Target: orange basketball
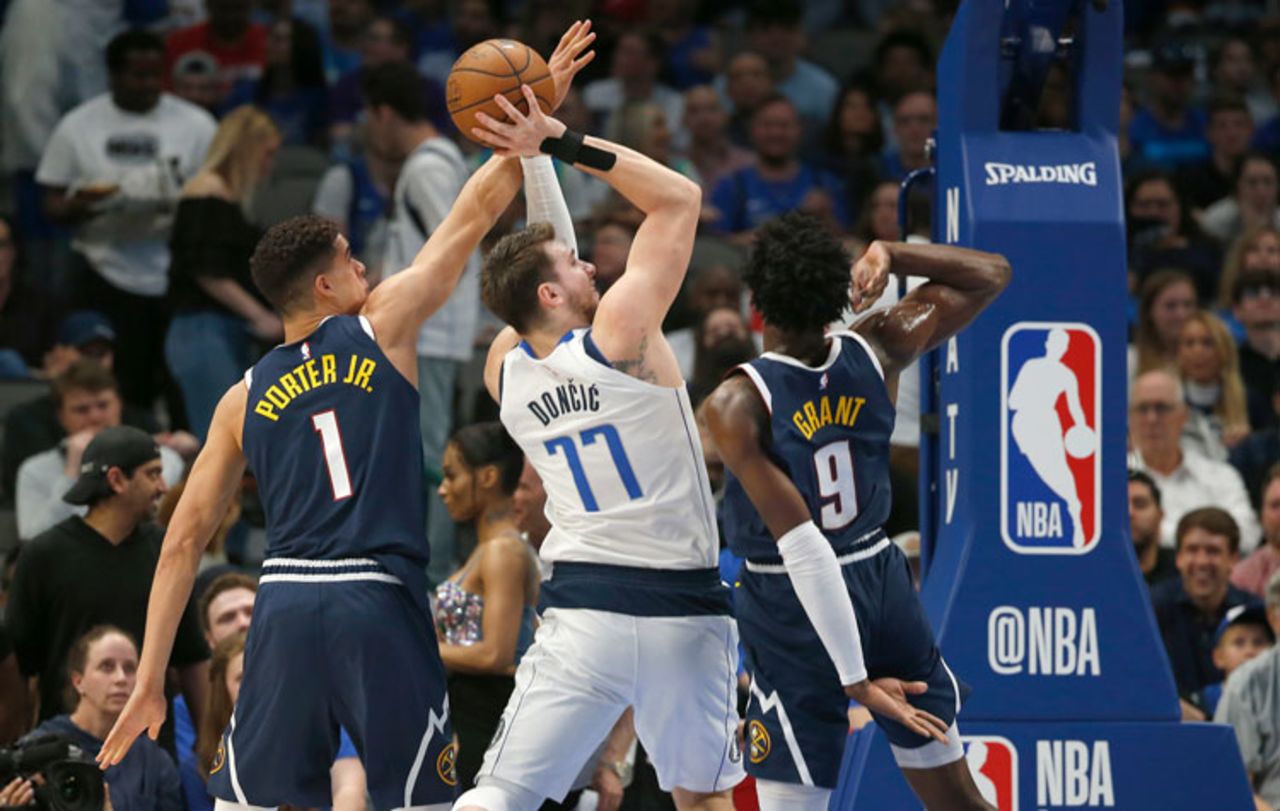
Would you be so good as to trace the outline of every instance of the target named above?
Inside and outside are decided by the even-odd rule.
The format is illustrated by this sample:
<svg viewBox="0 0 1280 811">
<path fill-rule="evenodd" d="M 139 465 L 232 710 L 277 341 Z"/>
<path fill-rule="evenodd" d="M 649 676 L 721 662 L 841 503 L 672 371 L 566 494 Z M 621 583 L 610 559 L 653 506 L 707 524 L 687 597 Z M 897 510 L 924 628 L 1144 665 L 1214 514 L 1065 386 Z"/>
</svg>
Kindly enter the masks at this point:
<svg viewBox="0 0 1280 811">
<path fill-rule="evenodd" d="M 506 115 L 493 100 L 493 96 L 501 94 L 523 113 L 529 109 L 520 87 L 523 83 L 532 87 L 544 113 L 550 113 L 554 92 L 554 84 L 544 59 L 536 52 L 521 42 L 507 39 L 491 39 L 475 45 L 457 59 L 447 79 L 446 93 L 448 110 L 455 124 L 463 135 L 475 141 L 471 128 L 478 126 L 474 115 L 482 111 L 498 120 L 505 120 Z"/>
</svg>

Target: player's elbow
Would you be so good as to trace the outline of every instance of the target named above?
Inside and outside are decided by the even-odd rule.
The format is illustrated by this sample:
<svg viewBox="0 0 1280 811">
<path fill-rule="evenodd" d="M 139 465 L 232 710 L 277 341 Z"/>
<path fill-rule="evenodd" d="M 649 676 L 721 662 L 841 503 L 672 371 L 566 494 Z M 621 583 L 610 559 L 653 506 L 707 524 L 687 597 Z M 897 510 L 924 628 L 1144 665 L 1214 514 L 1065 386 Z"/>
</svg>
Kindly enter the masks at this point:
<svg viewBox="0 0 1280 811">
<path fill-rule="evenodd" d="M 664 197 L 666 206 L 686 212 L 700 212 L 702 192 L 701 186 L 684 176 L 672 171 L 670 182 L 666 184 Z"/>
</svg>

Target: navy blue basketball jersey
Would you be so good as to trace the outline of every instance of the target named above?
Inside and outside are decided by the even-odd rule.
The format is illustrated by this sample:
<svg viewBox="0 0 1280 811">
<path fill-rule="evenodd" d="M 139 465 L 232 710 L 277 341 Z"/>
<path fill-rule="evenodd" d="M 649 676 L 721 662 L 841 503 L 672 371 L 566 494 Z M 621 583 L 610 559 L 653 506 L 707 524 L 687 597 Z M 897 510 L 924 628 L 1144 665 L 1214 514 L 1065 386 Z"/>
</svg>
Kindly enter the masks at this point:
<svg viewBox="0 0 1280 811">
<path fill-rule="evenodd" d="M 243 434 L 243 448 L 251 471 L 255 474 L 266 516 L 267 558 L 331 561 L 370 558 L 391 566 L 396 575 L 425 565 L 429 554 L 424 532 L 424 466 L 420 434 L 418 392 L 382 353 L 365 318 L 330 317 L 305 339 L 271 349 L 245 376 L 249 392 Z M 407 561 L 415 566 L 393 565 Z"/>
<path fill-rule="evenodd" d="M 887 390 L 879 362 L 866 342 L 854 332 L 839 332 L 830 334 L 831 350 L 826 362 L 815 369 L 781 354 L 769 353 L 737 368 L 755 385 L 769 413 L 769 432 L 761 439 L 770 457 L 792 480 L 808 504 L 812 519 L 839 551 L 881 526 L 890 513 L 889 444 L 896 412 Z M 727 473 L 721 516 L 730 549 L 741 558 L 770 558 L 778 556 L 776 543 L 739 482 Z"/>
</svg>

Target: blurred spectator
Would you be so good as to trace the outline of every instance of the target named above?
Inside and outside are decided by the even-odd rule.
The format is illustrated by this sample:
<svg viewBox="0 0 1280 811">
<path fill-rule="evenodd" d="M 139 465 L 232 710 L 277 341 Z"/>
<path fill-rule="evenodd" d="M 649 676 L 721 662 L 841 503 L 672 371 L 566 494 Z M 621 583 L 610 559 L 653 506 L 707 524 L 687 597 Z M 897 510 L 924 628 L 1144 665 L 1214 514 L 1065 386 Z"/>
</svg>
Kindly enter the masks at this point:
<svg viewBox="0 0 1280 811">
<path fill-rule="evenodd" d="M 517 528 L 522 532 L 526 541 L 537 553 L 551 528 L 551 524 L 545 513 L 547 495 L 536 470 L 526 457 L 520 477 L 512 497 L 512 511 Z"/>
<path fill-rule="evenodd" d="M 1280 648 L 1274 646 L 1240 666 L 1225 685 L 1213 721 L 1230 725 L 1234 731 L 1258 808 L 1280 808 L 1280 707 L 1275 698 L 1280 687 Z M 1272 578 L 1266 589 L 1266 617 L 1274 636 L 1280 628 L 1280 578 Z"/>
<path fill-rule="evenodd" d="M 1129 364 L 1130 375 L 1139 375 L 1152 370 L 1176 368 L 1178 338 L 1185 323 L 1197 309 L 1196 291 L 1189 276 L 1182 271 L 1166 270 L 1154 273 L 1143 283 L 1140 294 L 1135 337 Z"/>
<path fill-rule="evenodd" d="M 754 160 L 751 153 L 733 144 L 727 136 L 728 116 L 718 95 L 710 85 L 698 85 L 687 90 L 684 97 L 684 127 L 690 139 L 686 152 L 703 190 L 704 200 L 709 200 L 716 184 L 726 176 L 749 165 Z"/>
<path fill-rule="evenodd" d="M 1130 470 L 1128 474 L 1128 512 L 1134 550 L 1141 571 L 1148 586 L 1153 586 L 1168 579 L 1178 576 L 1174 551 L 1160 544 L 1161 523 L 1163 518 L 1160 490 L 1150 476 L 1140 471 Z"/>
<path fill-rule="evenodd" d="M 292 146 L 306 145 L 323 146 L 326 140 L 328 102 L 320 39 L 314 28 L 294 17 L 275 21 L 269 28 L 266 53 L 266 66 L 253 98 L 254 103 L 263 108 L 276 124 L 285 145 Z"/>
<path fill-rule="evenodd" d="M 283 339 L 282 323 L 253 283 L 248 263 L 262 232 L 247 220 L 245 211 L 259 183 L 269 174 L 272 160 L 282 141 L 278 129 L 262 110 L 243 105 L 222 120 L 203 165 L 183 189 L 173 229 L 171 279 L 168 301 L 172 314 L 164 349 L 169 370 L 182 389 L 187 419 L 192 432 L 203 442 L 218 402 L 253 363 L 253 339 L 270 345 Z"/>
<path fill-rule="evenodd" d="M 1276 424 L 1276 417 L 1273 402 L 1276 394 L 1280 389 L 1280 273 L 1266 270 L 1249 270 L 1236 277 L 1232 294 L 1232 312 L 1245 334 L 1237 348 L 1241 378 L 1245 388 L 1249 423 L 1256 430 Z"/>
<path fill-rule="evenodd" d="M 730 105 L 729 135 L 733 142 L 741 146 L 750 146 L 750 127 L 755 111 L 767 100 L 775 95 L 774 84 L 764 57 L 751 51 L 742 51 L 729 60 L 724 77 L 718 77 L 714 86 L 723 93 Z"/>
<path fill-rule="evenodd" d="M 12 219 L 0 213 L 0 351 L 9 351 L 17 354 L 22 366 L 43 377 L 52 376 L 49 353 L 54 349 L 57 320 L 53 304 L 46 295 L 28 284 L 24 278 L 20 239 Z"/>
<path fill-rule="evenodd" d="M 1130 254 L 1130 269 L 1137 287 L 1143 287 L 1149 275 L 1164 269 L 1175 268 L 1185 270 L 1194 280 L 1196 294 L 1203 301 L 1209 301 L 1216 295 L 1222 255 L 1217 243 L 1202 233 L 1187 204 L 1181 199 L 1171 176 L 1160 170 L 1143 170 L 1131 178 L 1126 187 L 1126 216 Z"/>
<path fill-rule="evenodd" d="M 443 137 L 427 119 L 420 76 L 411 66 L 394 62 L 369 71 L 365 82 L 370 148 L 382 158 L 403 163 L 394 191 L 384 272 L 391 275 L 409 266 L 430 233 L 440 226 L 470 173 L 460 150 L 450 139 Z M 454 392 L 461 368 L 471 357 L 479 319 L 479 255 L 474 253 L 451 296 L 425 323 L 418 338 L 418 378 L 425 463 L 430 471 L 438 471 L 448 437 L 454 426 Z M 430 495 L 428 503 L 428 535 L 431 545 L 430 582 L 439 583 L 454 569 L 454 527 L 437 495 Z"/>
<path fill-rule="evenodd" d="M 874 186 L 861 207 L 859 219 L 854 229 L 854 236 L 868 246 L 875 240 L 896 241 L 901 238 L 898 205 L 901 184 L 894 180 L 883 180 Z"/>
<path fill-rule="evenodd" d="M 205 0 L 208 17 L 207 21 L 174 32 L 167 37 L 165 72 L 168 84 L 173 88 L 176 69 L 183 60 L 192 54 L 207 56 L 216 70 L 216 110 L 221 111 L 252 98 L 253 89 L 261 77 L 266 63 L 268 33 L 266 27 L 251 21 L 252 0 Z"/>
<path fill-rule="evenodd" d="M 28 706 L 28 686 L 20 671 L 9 634 L 2 623 L 0 623 L 0 747 L 8 746 L 30 727 L 31 712 Z"/>
<path fill-rule="evenodd" d="M 112 625 L 97 625 L 74 642 L 69 651 L 66 664 L 70 683 L 66 691 L 66 704 L 70 712 L 49 719 L 39 725 L 28 738 L 53 735 L 67 740 L 79 748 L 87 758 L 95 758 L 135 688 L 139 649 L 131 635 Z M 137 740 L 119 764 L 106 769 L 103 774 L 113 809 L 152 809 L 156 811 L 185 811 L 177 771 L 171 758 L 154 740 Z"/>
<path fill-rule="evenodd" d="M 690 401 L 695 407 L 720 384 L 723 378 L 731 369 L 756 357 L 757 351 L 749 326 L 735 301 L 733 306 L 712 309 L 703 316 L 694 332 L 695 348 L 693 363 L 693 373 L 688 380 Z"/>
<path fill-rule="evenodd" d="M 1139 108 L 1130 126 L 1130 136 L 1134 149 L 1151 163 L 1171 169 L 1181 164 L 1202 160 L 1208 156 L 1209 150 L 1205 138 L 1205 114 L 1191 105 L 1195 87 L 1194 79 L 1195 55 L 1189 48 L 1179 43 L 1169 42 L 1155 49 L 1150 73 L 1147 103 Z"/>
<path fill-rule="evenodd" d="M 147 600 L 164 534 L 151 520 L 165 487 L 157 445 L 146 434 L 128 427 L 107 430 L 85 452 L 85 468 L 67 498 L 90 507 L 86 517 L 72 516 L 28 543 L 20 556 L 6 619 L 24 674 L 38 679 L 41 718 L 49 718 L 61 711 L 67 653 L 73 641 L 89 628 L 104 622 L 117 625 L 130 634 L 142 634 L 145 625 Z M 182 616 L 170 661 L 178 670 L 188 706 L 202 706 L 208 654 L 194 611 L 190 607 Z"/>
<path fill-rule="evenodd" d="M 1268 274 L 1280 278 L 1280 230 L 1270 225 L 1261 225 L 1246 230 L 1232 242 L 1226 254 L 1216 295 L 1216 303 L 1220 316 L 1230 324 L 1234 318 L 1235 297 L 1239 287 L 1239 278 L 1243 273 Z M 1244 334 L 1238 322 L 1231 325 L 1238 338 Z"/>
<path fill-rule="evenodd" d="M 682 377 L 687 381 L 693 380 L 698 344 L 698 327 L 712 310 L 727 308 L 742 313 L 743 287 L 739 273 L 728 265 L 714 264 L 691 272 L 687 282 L 687 307 L 693 326 L 667 331 L 666 336 L 680 367 Z"/>
<path fill-rule="evenodd" d="M 1222 681 L 1207 685 L 1202 692 L 1203 701 L 1207 718 L 1213 718 L 1225 685 L 1239 667 L 1271 648 L 1275 643 L 1275 634 L 1268 623 L 1266 610 L 1261 605 L 1240 605 L 1229 610 L 1220 623 L 1214 638 L 1212 657 L 1213 663 L 1223 674 Z"/>
<path fill-rule="evenodd" d="M 897 147 L 883 152 L 881 163 L 882 173 L 887 178 L 902 180 L 910 171 L 930 165 L 926 151 L 927 143 L 937 125 L 937 105 L 932 93 L 927 90 L 912 90 L 899 97 L 892 109 L 893 132 Z"/>
<path fill-rule="evenodd" d="M 1238 529 L 1230 514 L 1216 507 L 1206 507 L 1186 513 L 1177 524 L 1176 562 L 1180 577 L 1157 585 L 1151 589 L 1152 604 L 1183 707 L 1183 718 L 1202 721 L 1206 716 L 1202 692 L 1205 687 L 1221 681 L 1222 673 L 1213 663 L 1214 636 L 1227 611 L 1240 605 L 1261 605 L 1257 598 L 1231 585 L 1228 579 L 1232 567 L 1238 559 L 1240 536 Z"/>
<path fill-rule="evenodd" d="M 1274 155 L 1280 152 L 1280 115 L 1273 115 L 1268 118 L 1255 119 L 1258 124 L 1253 140 L 1252 146 L 1269 154 Z M 1266 73 L 1273 103 L 1280 101 L 1280 61 L 1270 67 Z"/>
<path fill-rule="evenodd" d="M 324 68 L 327 81 L 331 86 L 342 77 L 358 69 L 360 65 L 362 43 L 365 32 L 375 16 L 374 0 L 329 0 L 329 26 L 324 42 Z"/>
<path fill-rule="evenodd" d="M 1210 459 L 1226 462 L 1229 449 L 1235 447 L 1249 432 L 1244 386 L 1240 377 L 1236 346 L 1226 326 L 1214 315 L 1202 310 L 1192 314 L 1183 325 L 1178 338 L 1177 365 L 1189 409 L 1188 420 L 1183 430 L 1182 448 Z"/>
<path fill-rule="evenodd" d="M 884 135 L 877 102 L 872 85 L 866 81 L 854 81 L 842 87 L 827 123 L 822 145 L 827 169 L 844 179 L 850 195 L 864 194 L 875 186 L 880 174 L 878 163 L 884 145 Z M 861 199 L 850 199 L 849 209 L 855 221 L 861 216 Z"/>
<path fill-rule="evenodd" d="M 456 0 L 452 5 L 452 19 L 448 25 L 450 36 L 446 47 L 430 47 L 425 49 L 419 58 L 417 65 L 420 73 L 442 86 L 446 81 L 454 63 L 462 54 L 478 43 L 500 36 L 499 21 L 495 16 L 495 5 L 488 0 Z"/>
<path fill-rule="evenodd" d="M 76 227 L 75 249 L 83 256 L 83 277 L 76 286 L 80 301 L 107 314 L 117 333 L 117 371 L 125 401 L 146 408 L 152 405 L 160 391 L 163 374 L 163 338 L 168 319 L 163 299 L 168 283 L 169 254 L 167 242 L 179 188 L 203 161 L 216 126 L 211 116 L 195 106 L 161 92 L 164 46 L 156 36 L 142 32 L 126 32 L 113 39 L 106 52 L 111 91 L 76 108 L 59 123 L 45 150 L 36 179 L 45 189 L 46 212 L 52 219 Z"/>
<path fill-rule="evenodd" d="M 931 86 L 934 81 L 934 56 L 928 40 L 921 34 L 912 30 L 894 30 L 883 36 L 877 44 L 872 62 L 873 76 L 880 107 L 880 118 L 885 128 L 885 138 L 892 145 L 891 114 L 891 105 L 910 90 Z"/>
<path fill-rule="evenodd" d="M 366 149 L 358 150 L 329 168 L 322 178 L 312 202 L 312 211 L 336 221 L 347 238 L 353 255 L 365 263 L 369 276 L 381 279 L 386 248 L 390 189 L 395 177 L 396 165 Z"/>
<path fill-rule="evenodd" d="M 675 153 L 672 147 L 673 136 L 671 126 L 662 107 L 650 101 L 629 101 L 622 105 L 612 116 L 606 137 L 673 169 L 696 182 L 701 182 L 692 164 L 682 156 Z"/>
<path fill-rule="evenodd" d="M 18 537 L 26 542 L 72 515 L 84 515 L 84 510 L 62 499 L 73 487 L 81 473 L 82 456 L 92 441 L 104 429 L 121 426 L 122 402 L 110 373 L 90 361 L 80 361 L 55 383 L 57 417 L 67 437 L 54 447 L 29 457 L 18 466 L 15 488 Z M 175 484 L 181 477 L 185 466 L 181 456 L 169 447 L 159 446 L 165 484 Z M 146 436 L 145 432 L 129 428 Z"/>
<path fill-rule="evenodd" d="M 715 31 L 709 26 L 696 22 L 700 4 L 697 0 L 649 0 L 646 11 L 651 25 L 665 43 L 664 73 L 668 76 L 675 89 L 683 91 L 712 81 L 720 69 L 720 50 Z"/>
<path fill-rule="evenodd" d="M 619 214 L 607 215 L 599 220 L 593 233 L 590 251 L 590 260 L 595 266 L 595 285 L 602 296 L 625 271 L 628 256 L 637 228 L 633 221 Z"/>
<path fill-rule="evenodd" d="M 1250 152 L 1237 161 L 1233 181 L 1233 194 L 1208 207 L 1199 219 L 1205 232 L 1226 244 L 1248 229 L 1261 226 L 1280 228 L 1280 208 L 1277 204 L 1280 191 L 1275 164 L 1265 154 Z"/>
<path fill-rule="evenodd" d="M 449 674 L 448 683 L 451 716 L 458 741 L 457 775 L 460 786 L 471 786 L 514 687 L 513 670 L 532 641 L 540 571 L 532 551 L 521 538 L 512 516 L 511 498 L 520 478 L 525 456 L 497 421 L 469 425 L 455 432 L 446 450 L 439 494 L 454 521 L 474 526 L 478 544 L 464 565 L 436 588 L 435 622 L 440 641 L 440 656 Z"/>
<path fill-rule="evenodd" d="M 1263 541 L 1255 551 L 1235 566 L 1231 575 L 1231 584 L 1260 597 L 1265 596 L 1264 591 L 1273 574 L 1280 569 L 1280 465 L 1273 465 L 1260 488 L 1261 504 L 1259 511 Z"/>
<path fill-rule="evenodd" d="M 1232 545 L 1247 552 L 1256 547 L 1261 532 L 1240 475 L 1230 465 L 1205 458 L 1182 447 L 1181 438 L 1188 411 L 1181 382 L 1168 371 L 1156 370 L 1140 375 L 1134 383 L 1130 398 L 1130 434 L 1134 450 L 1129 467 L 1147 473 L 1160 488 L 1163 513 L 1161 543 L 1166 546 L 1174 546 L 1177 524 L 1184 515 L 1199 508 L 1212 505 L 1226 510 L 1232 516 L 1238 542 Z"/>
<path fill-rule="evenodd" d="M 243 678 L 246 629 L 229 633 L 212 646 L 207 689 L 207 701 L 202 724 L 190 757 L 196 770 L 194 775 L 188 774 L 183 762 L 183 779 L 188 811 L 201 811 L 214 806 L 206 787 L 209 774 L 218 767 L 217 759 L 219 750 L 236 701 Z M 199 785 L 187 786 L 193 781 Z M 180 753 L 180 761 L 186 757 Z"/>
<path fill-rule="evenodd" d="M 219 74 L 219 67 L 215 59 L 205 51 L 191 51 L 179 57 L 171 68 L 169 78 L 171 89 L 174 95 L 199 107 L 216 116 L 224 103 L 223 90 Z"/>
<path fill-rule="evenodd" d="M 208 585 L 200 581 L 216 575 L 228 567 L 227 539 L 233 529 L 237 528 L 243 512 L 243 487 L 240 497 L 232 499 L 220 524 L 216 527 L 212 536 L 203 551 L 199 565 L 195 593 L 199 593 L 202 585 Z M 157 513 L 157 522 L 166 529 L 189 479 L 190 470 L 176 485 L 171 486 L 162 501 Z M 253 482 L 252 476 L 246 473 L 246 480 Z M 247 525 L 241 525 L 242 529 L 247 529 Z"/>
<path fill-rule="evenodd" d="M 838 92 L 838 83 L 825 69 L 801 57 L 805 47 L 805 37 L 802 25 L 803 5 L 797 0 L 756 0 L 749 7 L 746 25 L 747 40 L 750 48 L 764 57 L 768 64 L 776 92 L 785 96 L 792 102 L 806 127 L 818 130 L 829 116 Z"/>
<path fill-rule="evenodd" d="M 665 112 L 665 121 L 671 126 L 679 126 L 683 119 L 683 98 L 680 93 L 658 81 L 664 44 L 657 34 L 641 30 L 628 30 L 621 33 L 614 48 L 609 78 L 599 79 L 586 85 L 582 94 L 583 100 L 595 118 L 595 131 L 607 132 L 617 128 L 616 115 L 628 102 L 653 102 Z"/>
<path fill-rule="evenodd" d="M 1178 170 L 1177 181 L 1182 196 L 1193 209 L 1202 210 L 1231 194 L 1233 190 L 1232 182 L 1237 162 L 1247 152 L 1254 128 L 1249 109 L 1240 96 L 1220 96 L 1211 101 L 1207 110 L 1207 126 L 1206 135 L 1210 150 L 1209 156 L 1203 161 L 1183 164 Z"/>
<path fill-rule="evenodd" d="M 714 190 L 711 201 L 719 216 L 713 225 L 717 230 L 733 235 L 737 241 L 747 241 L 756 227 L 778 215 L 796 209 L 809 210 L 824 203 L 834 212 L 834 217 L 843 228 L 849 225 L 844 188 L 836 176 L 802 162 L 799 157 L 801 126 L 795 107 L 784 96 L 776 95 L 761 104 L 753 115 L 751 131 L 756 157 L 755 165 L 746 167 L 723 179 Z"/>
<path fill-rule="evenodd" d="M 1231 37 L 1222 42 L 1213 53 L 1210 68 L 1211 81 L 1215 92 L 1237 96 L 1245 102 L 1253 123 L 1266 121 L 1278 112 L 1276 103 L 1264 81 L 1259 81 L 1260 77 L 1255 64 L 1254 54 L 1247 40 L 1242 37 Z"/>
</svg>

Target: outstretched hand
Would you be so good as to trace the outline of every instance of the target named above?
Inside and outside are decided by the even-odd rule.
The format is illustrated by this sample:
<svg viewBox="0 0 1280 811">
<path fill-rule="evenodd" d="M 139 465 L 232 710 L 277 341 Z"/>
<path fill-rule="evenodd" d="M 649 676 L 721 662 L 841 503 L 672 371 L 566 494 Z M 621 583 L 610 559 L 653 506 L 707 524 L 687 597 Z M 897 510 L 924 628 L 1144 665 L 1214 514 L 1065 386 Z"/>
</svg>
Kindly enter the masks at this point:
<svg viewBox="0 0 1280 811">
<path fill-rule="evenodd" d="M 592 50 L 583 51 L 596 39 L 596 34 L 591 31 L 591 20 L 577 21 L 565 32 L 549 60 L 547 65 L 555 87 L 552 111 L 558 110 L 567 93 L 576 74 L 594 59 L 596 53 Z"/>
<path fill-rule="evenodd" d="M 504 157 L 515 156 L 532 157 L 540 154 L 540 146 L 546 138 L 555 138 L 561 136 L 566 128 L 562 122 L 546 116 L 538 105 L 534 91 L 529 85 L 520 85 L 528 106 L 529 114 L 523 114 L 508 100 L 502 95 L 495 95 L 494 100 L 507 117 L 507 121 L 499 121 L 482 112 L 477 113 L 476 119 L 482 126 L 472 128 L 472 132 L 480 142 L 494 149 L 495 153 Z"/>
<path fill-rule="evenodd" d="M 890 253 L 883 243 L 875 240 L 855 263 L 851 271 L 852 279 L 851 303 L 855 313 L 862 313 L 877 302 L 888 285 L 892 263 Z"/>
<path fill-rule="evenodd" d="M 928 688 L 924 682 L 907 682 L 887 677 L 874 680 L 867 680 L 845 687 L 846 694 L 877 714 L 893 719 L 917 734 L 947 744 L 948 725 L 935 716 L 908 703 L 906 696 L 924 694 Z"/>
<path fill-rule="evenodd" d="M 105 741 L 96 759 L 100 768 L 104 770 L 119 763 L 123 759 L 138 736 L 145 730 L 152 740 L 157 739 L 166 716 L 167 708 L 163 692 L 146 690 L 139 686 L 134 691 Z"/>
</svg>

